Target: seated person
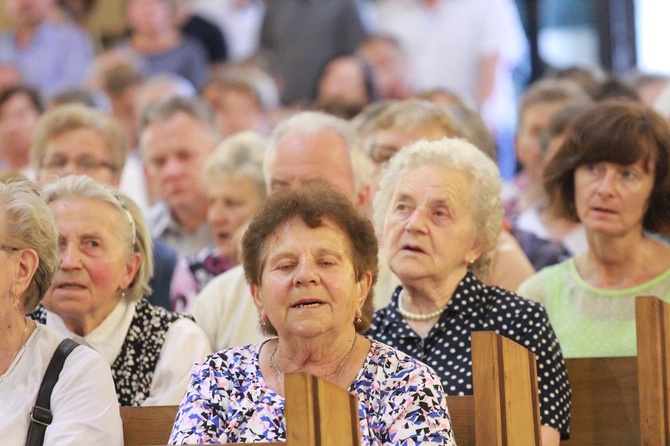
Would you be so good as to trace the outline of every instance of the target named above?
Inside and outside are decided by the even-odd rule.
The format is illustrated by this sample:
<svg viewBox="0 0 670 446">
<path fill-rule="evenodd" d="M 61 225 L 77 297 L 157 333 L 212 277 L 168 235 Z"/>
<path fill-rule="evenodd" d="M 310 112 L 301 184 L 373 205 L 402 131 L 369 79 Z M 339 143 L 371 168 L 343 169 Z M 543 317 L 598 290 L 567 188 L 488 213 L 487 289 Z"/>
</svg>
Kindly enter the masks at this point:
<svg viewBox="0 0 670 446">
<path fill-rule="evenodd" d="M 54 216 L 59 237 L 59 266 L 42 305 L 31 315 L 34 319 L 81 343 L 92 347 L 102 354 L 111 368 L 120 406 L 174 405 L 182 399 L 192 365 L 211 351 L 205 334 L 188 318 L 151 305 L 144 297 L 149 292 L 148 281 L 153 272 L 151 239 L 144 218 L 135 204 L 123 194 L 86 176 L 69 175 L 44 188 L 41 194 Z"/>
<path fill-rule="evenodd" d="M 186 260 L 193 280 L 192 295 L 179 296 L 174 308 L 188 311 L 193 297 L 212 279 L 239 263 L 237 247 L 239 240 L 238 233 L 247 221 L 256 211 L 266 195 L 266 188 L 263 176 L 263 159 L 267 144 L 266 139 L 252 132 L 248 131 L 231 136 L 223 141 L 205 162 L 203 173 L 206 180 L 209 203 L 207 214 L 208 221 L 213 233 L 215 245 L 203 249 Z"/>
<path fill-rule="evenodd" d="M 546 308 L 566 357 L 633 356 L 637 354 L 635 308 L 635 296 L 654 295 L 665 301 L 670 301 L 670 246 L 649 234 L 670 235 L 670 130 L 662 117 L 646 106 L 628 100 L 599 103 L 578 116 L 569 127 L 563 143 L 545 169 L 545 182 L 550 202 L 560 211 L 559 216 L 584 225 L 588 247 L 586 252 L 558 264 L 545 268 L 522 284 L 518 292 L 525 297 L 542 303 Z"/>
<path fill-rule="evenodd" d="M 286 441 L 284 414 L 286 373 L 304 372 L 320 377 L 348 391 L 357 398 L 363 445 L 432 444 L 455 445 L 443 390 L 435 374 L 429 367 L 390 347 L 360 335 L 368 328 L 373 309 L 373 289 L 377 276 L 377 242 L 372 224 L 349 200 L 334 189 L 319 182 L 306 186 L 273 193 L 265 202 L 245 233 L 242 244 L 244 270 L 258 311 L 259 322 L 264 332 L 277 337 L 255 344 L 223 350 L 210 356 L 194 369 L 189 387 L 179 409 L 169 442 L 175 444 Z"/>
<path fill-rule="evenodd" d="M 2 296 L 0 307 L 0 429 L 1 443 L 11 445 L 26 444 L 33 407 L 51 359 L 64 337 L 51 328 L 26 318 L 26 312 L 34 310 L 48 289 L 59 262 L 57 254 L 58 237 L 50 211 L 40 198 L 38 190 L 27 181 L 14 180 L 0 184 L 0 292 Z M 100 354 L 84 346 L 78 346 L 67 356 L 51 394 L 50 409 L 53 419 L 44 432 L 44 445 L 87 445 L 92 444 L 123 445 L 121 418 L 109 366 Z"/>
<path fill-rule="evenodd" d="M 445 138 L 434 142 L 421 141 L 405 147 L 392 157 L 382 176 L 376 197 L 374 218 L 384 254 L 392 271 L 399 277 L 401 284 L 393 293 L 390 305 L 376 312 L 368 336 L 397 348 L 432 367 L 439 375 L 446 391 L 452 395 L 472 394 L 472 360 L 470 347 L 472 331 L 490 330 L 507 337 L 535 353 L 539 370 L 538 381 L 543 445 L 559 445 L 560 437 L 567 438 L 569 433 L 571 391 L 560 346 L 542 306 L 499 287 L 485 285 L 478 277 L 486 275 L 502 224 L 503 212 L 500 197 L 499 172 L 493 161 L 465 140 Z"/>
</svg>

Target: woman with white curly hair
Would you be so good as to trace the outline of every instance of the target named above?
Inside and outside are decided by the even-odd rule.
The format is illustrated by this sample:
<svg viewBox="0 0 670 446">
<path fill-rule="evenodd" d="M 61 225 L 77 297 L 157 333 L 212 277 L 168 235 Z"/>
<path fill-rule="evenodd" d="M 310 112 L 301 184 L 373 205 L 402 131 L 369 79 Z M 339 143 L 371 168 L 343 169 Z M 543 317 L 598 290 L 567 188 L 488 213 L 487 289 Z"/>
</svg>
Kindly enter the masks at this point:
<svg viewBox="0 0 670 446">
<path fill-rule="evenodd" d="M 388 306 L 377 311 L 367 335 L 409 354 L 430 366 L 438 373 L 447 393 L 453 395 L 472 394 L 472 364 L 470 338 L 473 331 L 489 330 L 508 337 L 536 354 L 538 367 L 547 373 L 538 373 L 544 445 L 558 445 L 559 435 L 567 439 L 570 414 L 570 388 L 560 347 L 543 307 L 501 288 L 487 286 L 477 277 L 486 275 L 491 263 L 491 254 L 501 230 L 503 212 L 500 197 L 500 175 L 496 166 L 483 152 L 464 140 L 445 138 L 434 142 L 422 140 L 403 148 L 391 158 L 382 174 L 374 205 L 374 216 L 380 238 L 381 250 L 393 272 L 399 277 L 401 284 L 394 292 Z"/>
</svg>

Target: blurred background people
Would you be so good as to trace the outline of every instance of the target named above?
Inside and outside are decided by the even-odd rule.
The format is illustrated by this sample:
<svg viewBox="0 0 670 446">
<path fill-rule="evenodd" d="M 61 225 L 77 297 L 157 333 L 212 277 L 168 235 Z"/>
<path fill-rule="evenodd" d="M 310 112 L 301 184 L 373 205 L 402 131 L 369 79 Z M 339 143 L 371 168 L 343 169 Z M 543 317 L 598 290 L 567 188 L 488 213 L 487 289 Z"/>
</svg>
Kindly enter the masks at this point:
<svg viewBox="0 0 670 446">
<path fill-rule="evenodd" d="M 36 124 L 43 111 L 43 105 L 38 92 L 33 88 L 23 85 L 16 85 L 0 92 L 0 170 L 7 169 L 16 169 L 20 171 L 29 179 L 35 179 L 35 172 L 30 163 L 30 146 Z"/>
<path fill-rule="evenodd" d="M 362 111 L 365 106 L 377 100 L 377 92 L 372 71 L 364 60 L 356 56 L 342 56 L 332 60 L 328 63 L 318 81 L 314 109 L 347 119 L 351 119 Z"/>
<path fill-rule="evenodd" d="M 25 83 L 36 87 L 43 96 L 48 97 L 65 88 L 77 86 L 83 82 L 93 59 L 93 46 L 89 35 L 85 30 L 73 24 L 53 21 L 50 16 L 55 6 L 55 0 L 5 0 L 4 8 L 12 28 L 0 34 L 0 61 L 13 64 L 18 68 Z"/>
<path fill-rule="evenodd" d="M 149 188 L 156 193 L 156 197 L 159 201 L 150 209 L 147 218 L 153 237 L 163 240 L 175 249 L 181 256 L 186 257 L 214 243 L 211 230 L 206 220 L 208 201 L 205 181 L 202 175 L 202 168 L 206 159 L 214 150 L 219 141 L 219 137 L 213 113 L 201 99 L 170 96 L 159 100 L 150 105 L 144 114 L 141 127 L 141 148 L 144 155 Z"/>
</svg>

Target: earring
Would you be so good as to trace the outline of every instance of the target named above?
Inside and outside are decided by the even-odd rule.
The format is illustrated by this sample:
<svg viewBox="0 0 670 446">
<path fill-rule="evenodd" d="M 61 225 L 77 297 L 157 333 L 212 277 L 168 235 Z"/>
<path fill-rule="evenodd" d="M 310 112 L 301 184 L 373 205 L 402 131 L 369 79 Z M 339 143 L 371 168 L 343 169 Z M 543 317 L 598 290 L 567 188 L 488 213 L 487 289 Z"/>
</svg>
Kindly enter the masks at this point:
<svg viewBox="0 0 670 446">
<path fill-rule="evenodd" d="M 359 317 L 355 319 L 354 323 L 357 325 L 361 323 L 362 321 L 363 320 Z"/>
<path fill-rule="evenodd" d="M 266 322 L 261 320 L 260 323 L 261 327 L 263 327 L 263 328 L 267 326 L 267 323 Z"/>
</svg>

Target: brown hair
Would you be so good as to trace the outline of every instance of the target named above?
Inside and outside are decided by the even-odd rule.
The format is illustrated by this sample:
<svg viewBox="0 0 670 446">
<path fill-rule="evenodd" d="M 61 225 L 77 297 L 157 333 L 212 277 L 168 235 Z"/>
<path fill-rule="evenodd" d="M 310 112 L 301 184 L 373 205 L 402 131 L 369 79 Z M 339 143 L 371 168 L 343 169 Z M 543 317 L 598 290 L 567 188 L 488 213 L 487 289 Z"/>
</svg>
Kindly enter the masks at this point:
<svg viewBox="0 0 670 446">
<path fill-rule="evenodd" d="M 642 159 L 648 169 L 650 163 L 654 163 L 654 184 L 643 223 L 644 230 L 652 232 L 670 233 L 670 129 L 662 117 L 648 107 L 632 101 L 608 100 L 589 108 L 577 116 L 568 127 L 564 143 L 545 169 L 544 182 L 550 199 L 557 207 L 561 215 L 574 221 L 579 221 L 574 200 L 574 172 L 577 167 L 591 163 L 610 162 L 622 165 L 630 165 Z"/>
<path fill-rule="evenodd" d="M 330 186 L 319 180 L 298 188 L 293 188 L 271 194 L 266 200 L 252 220 L 242 239 L 242 254 L 244 271 L 248 283 L 260 286 L 267 253 L 267 240 L 285 223 L 295 218 L 300 218 L 309 228 L 316 228 L 322 225 L 325 219 L 329 220 L 342 230 L 349 240 L 356 279 L 359 282 L 368 271 L 372 274 L 372 285 L 363 305 L 361 318 L 362 322 L 356 325 L 357 332 L 362 333 L 369 328 L 374 310 L 374 287 L 378 274 L 378 248 L 377 241 L 372 223 L 345 197 Z M 270 325 L 261 328 L 266 334 L 277 335 L 276 329 Z"/>
</svg>

